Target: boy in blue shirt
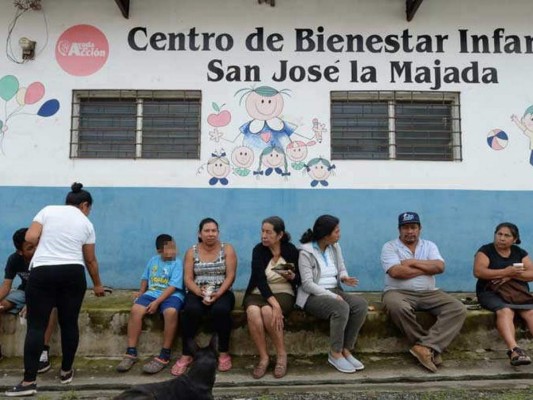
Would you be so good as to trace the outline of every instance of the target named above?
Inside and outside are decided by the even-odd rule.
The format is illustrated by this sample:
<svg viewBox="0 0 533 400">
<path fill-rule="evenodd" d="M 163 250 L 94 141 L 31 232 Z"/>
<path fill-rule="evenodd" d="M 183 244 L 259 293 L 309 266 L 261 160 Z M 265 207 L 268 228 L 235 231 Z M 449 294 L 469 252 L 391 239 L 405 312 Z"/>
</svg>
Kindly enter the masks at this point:
<svg viewBox="0 0 533 400">
<path fill-rule="evenodd" d="M 136 347 L 141 333 L 143 317 L 147 314 L 154 314 L 159 311 L 163 315 L 164 322 L 163 345 L 159 354 L 143 366 L 143 372 L 151 374 L 159 372 L 169 363 L 172 343 L 177 329 L 179 312 L 184 306 L 183 268 L 181 260 L 176 259 L 177 251 L 176 245 L 172 237 L 167 234 L 160 234 L 156 240 L 156 249 L 159 254 L 151 258 L 147 264 L 141 279 L 140 290 L 131 310 L 128 325 L 128 347 L 123 359 L 115 369 L 119 372 L 126 372 L 139 360 Z"/>
</svg>

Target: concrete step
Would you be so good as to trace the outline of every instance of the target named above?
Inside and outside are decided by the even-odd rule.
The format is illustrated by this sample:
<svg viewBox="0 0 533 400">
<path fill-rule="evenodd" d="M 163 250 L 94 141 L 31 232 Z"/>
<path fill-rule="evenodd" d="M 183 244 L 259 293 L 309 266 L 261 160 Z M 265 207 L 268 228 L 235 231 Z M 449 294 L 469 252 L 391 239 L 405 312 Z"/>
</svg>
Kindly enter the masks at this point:
<svg viewBox="0 0 533 400">
<path fill-rule="evenodd" d="M 79 320 L 80 334 L 79 356 L 106 357 L 119 357 L 125 351 L 128 318 L 134 291 L 116 290 L 104 298 L 95 298 L 90 291 L 86 295 Z M 368 300 L 372 310 L 369 314 L 360 334 L 356 347 L 357 354 L 390 354 L 406 352 L 408 345 L 404 338 L 383 311 L 379 302 L 382 293 L 365 293 L 359 293 Z M 297 310 L 292 313 L 286 322 L 286 343 L 289 354 L 296 356 L 326 354 L 329 349 L 329 323 L 307 315 L 302 311 Z M 448 349 L 452 352 L 477 351 L 503 351 L 506 347 L 496 331 L 493 313 L 481 310 L 469 311 L 461 332 Z M 26 327 L 19 322 L 19 318 L 13 315 L 2 315 L 0 328 L 2 351 L 5 356 L 22 356 Z M 243 293 L 237 292 L 236 308 L 233 312 L 234 327 L 232 333 L 230 352 L 235 355 L 247 356 L 256 354 L 255 348 L 250 338 L 246 324 L 246 316 L 241 307 Z M 144 321 L 139 347 L 140 354 L 149 355 L 158 351 L 161 345 L 163 324 L 160 316 L 147 316 Z M 517 329 L 521 347 L 528 349 L 531 345 L 524 330 Z M 55 332 L 51 345 L 51 354 L 60 354 L 59 335 Z M 419 313 L 418 317 L 423 325 L 429 326 L 433 321 L 432 316 L 426 313 Z M 210 334 L 205 326 L 198 339 L 203 341 Z M 454 293 L 457 298 L 473 297 L 472 293 Z M 180 353 L 181 349 L 181 341 L 178 337 L 173 347 Z"/>
<path fill-rule="evenodd" d="M 364 353 L 360 357 L 367 368 L 354 374 L 345 374 L 338 372 L 326 363 L 326 356 L 304 357 L 289 356 L 289 372 L 283 379 L 275 379 L 272 375 L 272 365 L 265 377 L 259 380 L 252 379 L 251 372 L 257 358 L 248 356 L 237 356 L 233 358 L 235 368 L 225 373 L 218 373 L 214 389 L 216 399 L 362 399 L 481 399 L 531 399 L 533 395 L 531 380 L 533 376 L 533 366 L 511 367 L 504 352 L 480 351 L 452 352 L 444 357 L 444 363 L 437 373 L 430 373 L 420 366 L 413 357 L 406 353 L 391 355 Z M 76 373 L 71 385 L 61 385 L 58 379 L 60 359 L 56 357 L 52 359 L 52 370 L 38 376 L 38 398 L 55 399 L 109 399 L 115 394 L 133 385 L 167 380 L 172 378 L 168 368 L 155 375 L 141 374 L 141 362 L 126 374 L 113 371 L 120 358 L 78 357 L 75 362 Z M 4 390 L 20 381 L 22 358 L 7 358 L 0 362 L 3 377 L 0 381 L 0 397 Z M 496 397 L 478 395 L 490 391 L 496 393 Z M 520 396 L 510 397 L 512 391 L 520 391 Z M 378 397 L 375 393 L 387 393 L 388 397 Z M 340 396 L 346 392 L 353 393 L 353 397 Z M 431 397 L 431 393 L 440 393 L 441 397 Z M 307 395 L 302 397 L 296 395 L 302 393 Z M 401 393 L 397 397 L 390 393 Z M 324 398 L 317 393 L 324 393 Z"/>
</svg>

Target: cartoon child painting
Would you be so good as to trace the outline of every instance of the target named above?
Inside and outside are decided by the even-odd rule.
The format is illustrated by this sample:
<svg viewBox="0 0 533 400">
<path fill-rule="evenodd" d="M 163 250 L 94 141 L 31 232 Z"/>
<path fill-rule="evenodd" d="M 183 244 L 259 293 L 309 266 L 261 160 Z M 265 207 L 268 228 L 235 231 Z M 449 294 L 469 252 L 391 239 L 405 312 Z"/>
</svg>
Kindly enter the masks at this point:
<svg viewBox="0 0 533 400">
<path fill-rule="evenodd" d="M 306 143 L 302 141 L 293 141 L 287 145 L 286 150 L 287 157 L 292 161 L 291 165 L 293 169 L 298 171 L 303 169 L 306 166 L 304 161 L 308 154 L 308 147 L 317 144 L 313 141 L 309 141 L 311 142 Z"/>
<path fill-rule="evenodd" d="M 307 164 L 306 169 L 308 174 L 312 179 L 311 183 L 311 187 L 315 187 L 319 184 L 326 187 L 330 184 L 326 181 L 330 176 L 332 174 L 332 170 L 335 169 L 335 165 L 332 164 L 327 160 L 321 157 L 311 159 Z"/>
<path fill-rule="evenodd" d="M 295 125 L 283 120 L 279 117 L 284 107 L 283 95 L 289 95 L 289 89 L 284 89 L 280 91 L 268 86 L 262 86 L 257 88 L 247 88 L 241 89 L 235 93 L 235 97 L 241 93 L 240 104 L 244 98 L 246 98 L 245 105 L 248 115 L 253 119 L 240 126 L 240 131 L 244 137 L 243 144 L 255 148 L 262 150 L 269 147 L 284 148 L 289 141 L 289 137 L 297 128 Z"/>
<path fill-rule="evenodd" d="M 288 165 L 286 156 L 282 149 L 283 148 L 271 146 L 264 149 L 260 155 L 258 169 L 252 174 L 257 175 L 261 175 L 270 176 L 274 172 L 282 176 L 286 177 L 290 175 L 290 172 L 288 172 Z M 265 171 L 261 169 L 262 166 L 265 167 Z"/>
<path fill-rule="evenodd" d="M 231 158 L 234 165 L 233 172 L 235 174 L 242 177 L 248 176 L 251 172 L 250 167 L 254 160 L 255 156 L 253 151 L 251 148 L 244 146 L 240 146 L 233 149 Z"/>
<path fill-rule="evenodd" d="M 219 152 L 215 151 L 215 152 L 211 154 L 211 158 L 207 162 L 207 172 L 211 177 L 209 181 L 209 185 L 213 186 L 219 183 L 225 187 L 229 182 L 227 178 L 231 171 L 230 163 L 223 149 Z M 198 171 L 197 174 L 201 173 L 203 169 L 203 165 Z"/>
<path fill-rule="evenodd" d="M 530 141 L 529 148 L 530 146 L 530 157 L 529 161 L 532 166 L 533 164 L 533 105 L 530 105 L 525 111 L 521 119 L 519 119 L 514 113 L 511 117 L 511 120 L 518 126 L 529 139 Z"/>
</svg>

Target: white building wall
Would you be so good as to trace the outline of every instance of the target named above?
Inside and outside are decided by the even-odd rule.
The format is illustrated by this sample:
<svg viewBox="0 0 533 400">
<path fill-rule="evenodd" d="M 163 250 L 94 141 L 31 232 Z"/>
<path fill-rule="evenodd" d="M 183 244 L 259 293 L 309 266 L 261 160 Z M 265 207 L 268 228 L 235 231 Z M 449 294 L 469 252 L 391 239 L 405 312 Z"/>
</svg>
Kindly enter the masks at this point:
<svg viewBox="0 0 533 400">
<path fill-rule="evenodd" d="M 11 248 L 8 238 L 13 230 L 28 223 L 37 210 L 48 202 L 62 202 L 65 190 L 73 181 L 82 181 L 87 188 L 100 188 L 102 208 L 111 205 L 118 214 L 134 202 L 143 216 L 136 224 L 119 222 L 130 216 L 116 215 L 118 228 L 135 226 L 147 235 L 135 237 L 142 245 L 127 259 L 142 264 L 151 248 L 152 236 L 166 226 L 167 212 L 179 212 L 189 232 L 183 232 L 183 250 L 193 238 L 199 217 L 212 214 L 231 226 L 232 212 L 238 214 L 234 223 L 251 237 L 238 246 L 246 265 L 261 218 L 276 212 L 294 220 L 295 232 L 304 231 L 321 212 L 332 212 L 350 220 L 351 241 L 360 227 L 351 225 L 361 214 L 364 227 L 371 225 L 376 242 L 364 262 L 378 264 L 379 244 L 395 234 L 395 216 L 406 209 L 421 209 L 433 223 L 424 232 L 436 234 L 450 254 L 455 252 L 455 240 L 449 235 L 459 229 L 453 223 L 472 217 L 484 223 L 479 233 L 469 230 L 458 239 L 466 243 L 454 260 L 461 263 L 460 270 L 452 271 L 448 287 L 461 287 L 477 245 L 490 239 L 493 224 L 507 218 L 533 229 L 527 217 L 533 187 L 530 140 L 510 118 L 515 113 L 520 119 L 533 100 L 531 77 L 533 54 L 526 52 L 526 42 L 533 34 L 531 29 L 532 1 L 524 0 L 503 3 L 496 0 L 424 1 L 412 22 L 405 20 L 405 0 L 279 0 L 274 8 L 249 0 L 216 1 L 212 0 L 131 0 L 130 18 L 125 20 L 112 0 L 42 0 L 43 11 L 28 11 L 16 22 L 10 41 L 14 54 L 20 57 L 19 38 L 25 36 L 37 41 L 36 59 L 20 65 L 0 57 L 0 77 L 15 76 L 22 88 L 38 80 L 47 90 L 42 100 L 17 111 L 17 102 L 0 98 L 0 117 L 4 130 L 0 138 L 0 194 L 4 201 L 0 219 L 9 222 L 0 229 L 3 239 L 0 249 L 7 256 Z M 332 160 L 336 167 L 327 188 L 310 188 L 311 177 L 293 170 L 290 176 L 229 176 L 229 185 L 211 187 L 205 166 L 212 153 L 224 149 L 229 155 L 238 142 L 211 141 L 207 118 L 213 111 L 211 103 L 225 104 L 232 117 L 230 124 L 221 129 L 229 140 L 237 136 L 240 126 L 251 118 L 235 93 L 246 87 L 270 86 L 290 90 L 280 117 L 298 126 L 296 133 L 312 137 L 312 118 L 318 118 L 328 129 L 323 142 L 309 148 L 309 158 L 321 156 L 330 160 L 330 90 L 388 90 L 429 91 L 439 85 L 435 76 L 427 83 L 407 82 L 402 77 L 391 83 L 391 62 L 413 62 L 413 66 L 433 68 L 437 59 L 442 67 L 466 68 L 477 62 L 480 68 L 492 68 L 497 74 L 497 83 L 443 83 L 438 90 L 460 92 L 462 161 L 448 162 L 407 161 Z M 200 160 L 129 160 L 73 159 L 69 157 L 73 89 L 189 89 L 202 91 L 201 154 Z M 295 30 L 307 28 L 315 30 L 322 25 L 326 34 L 398 35 L 408 28 L 410 35 L 447 35 L 441 54 L 399 51 L 393 53 L 301 52 L 296 52 Z M 109 57 L 101 69 L 88 76 L 73 76 L 62 69 L 55 56 L 58 39 L 68 28 L 85 23 L 101 30 L 109 42 Z M 193 27 L 199 32 L 231 35 L 235 43 L 230 51 L 155 51 L 134 51 L 128 44 L 128 34 L 134 27 L 146 27 L 147 33 L 187 33 Z M 506 35 L 516 35 L 521 45 L 521 54 L 494 53 L 494 44 L 489 54 L 460 53 L 459 30 L 490 37 L 501 27 Z M 272 81 L 282 59 L 293 65 L 326 67 L 332 65 L 339 68 L 338 82 Z M 261 71 L 260 82 L 209 81 L 208 63 L 217 58 L 225 65 L 257 65 Z M 137 280 L 119 276 L 123 268 L 111 253 L 121 245 L 117 232 L 100 227 L 103 257 L 114 268 L 108 279 L 125 286 Z M 265 33 L 283 36 L 283 51 L 253 52 L 246 49 L 245 38 L 260 26 Z M 176 209 L 155 209 L 147 189 L 170 189 L 173 196 L 184 201 Z M 350 82 L 350 62 L 356 60 L 359 66 L 375 67 L 377 74 L 376 82 Z M 497 152 L 487 145 L 487 134 L 494 129 L 501 129 L 510 136 L 506 148 Z M 47 119 L 34 115 L 46 99 L 58 99 L 61 109 Z M 8 27 L 16 12 L 11 1 L 0 3 L 0 26 Z M 205 195 L 210 199 L 225 199 L 220 203 L 207 204 L 187 203 L 185 198 Z M 249 206 L 277 196 L 283 188 L 282 201 L 257 209 Z M 359 265 L 372 281 L 366 288 L 377 288 L 380 280 L 371 273 L 373 266 Z M 355 255 L 365 250 L 362 244 L 345 243 L 346 253 Z M 109 217 L 95 211 L 95 219 L 103 224 Z M 0 40 L 0 53 L 7 53 L 6 40 Z M 5 121 L 13 110 L 20 114 Z M 230 236 L 240 241 L 238 231 Z M 517 204 L 501 204 L 515 199 Z"/>
</svg>

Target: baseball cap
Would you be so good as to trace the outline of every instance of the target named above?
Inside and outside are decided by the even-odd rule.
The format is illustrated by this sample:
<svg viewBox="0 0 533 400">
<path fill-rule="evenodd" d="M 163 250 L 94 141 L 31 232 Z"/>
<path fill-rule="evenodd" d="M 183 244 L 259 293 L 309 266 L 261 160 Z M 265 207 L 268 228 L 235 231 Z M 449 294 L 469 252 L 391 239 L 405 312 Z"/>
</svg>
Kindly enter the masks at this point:
<svg viewBox="0 0 533 400">
<path fill-rule="evenodd" d="M 418 214 L 414 212 L 404 212 L 398 216 L 398 226 L 401 226 L 407 224 L 419 224 L 420 226 L 420 219 Z"/>
</svg>

